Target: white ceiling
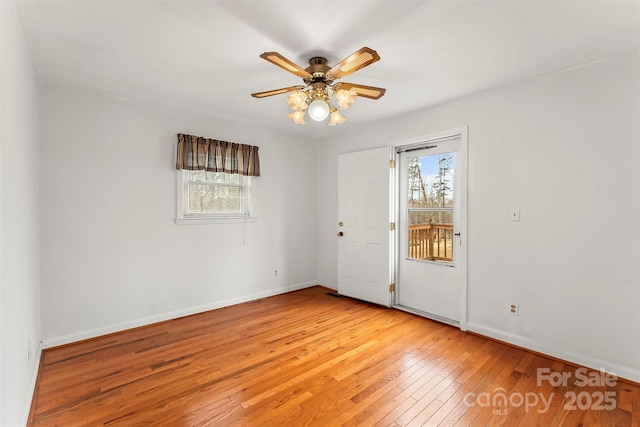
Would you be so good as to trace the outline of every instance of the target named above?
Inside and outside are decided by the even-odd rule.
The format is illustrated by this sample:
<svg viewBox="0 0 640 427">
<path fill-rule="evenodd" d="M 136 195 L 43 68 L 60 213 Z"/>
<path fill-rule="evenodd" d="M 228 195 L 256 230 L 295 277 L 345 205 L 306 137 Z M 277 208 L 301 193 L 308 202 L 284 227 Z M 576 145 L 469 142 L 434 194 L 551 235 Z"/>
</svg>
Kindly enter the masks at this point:
<svg viewBox="0 0 640 427">
<path fill-rule="evenodd" d="M 37 75 L 41 80 L 68 86 L 88 88 L 105 94 L 209 114 L 224 119 L 313 136 L 327 136 L 335 129 L 310 120 L 302 127 L 289 120 L 285 94 L 257 100 L 250 93 L 301 84 L 301 79 L 258 57 L 263 51 L 276 51 L 305 68 L 311 56 L 325 56 L 332 66 L 364 45 L 377 51 L 382 60 L 343 79 L 348 82 L 387 88 L 385 96 L 376 101 L 362 98 L 342 114 L 349 119 L 342 126 L 356 126 L 498 87 L 637 49 L 640 41 L 640 2 L 611 0 L 501 1 L 393 1 L 307 0 L 285 1 L 181 1 L 14 0 Z"/>
</svg>

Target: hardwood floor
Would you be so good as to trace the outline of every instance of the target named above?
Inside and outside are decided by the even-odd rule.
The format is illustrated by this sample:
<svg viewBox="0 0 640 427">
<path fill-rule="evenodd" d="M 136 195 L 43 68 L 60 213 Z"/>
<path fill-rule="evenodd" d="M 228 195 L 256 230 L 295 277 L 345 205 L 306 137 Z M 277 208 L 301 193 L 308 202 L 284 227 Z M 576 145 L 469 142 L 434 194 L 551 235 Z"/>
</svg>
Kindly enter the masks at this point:
<svg viewBox="0 0 640 427">
<path fill-rule="evenodd" d="M 358 426 L 418 426 L 422 425 L 465 426 L 640 426 L 640 386 L 620 381 L 613 385 L 596 386 L 593 381 L 605 378 L 592 372 L 591 385 L 579 386 L 584 375 L 576 367 L 518 349 L 404 312 L 328 295 L 327 288 L 315 287 L 44 351 L 31 418 L 33 426 Z M 550 380 L 538 381 L 537 371 L 547 368 Z M 571 378 L 555 386 L 562 373 Z"/>
</svg>

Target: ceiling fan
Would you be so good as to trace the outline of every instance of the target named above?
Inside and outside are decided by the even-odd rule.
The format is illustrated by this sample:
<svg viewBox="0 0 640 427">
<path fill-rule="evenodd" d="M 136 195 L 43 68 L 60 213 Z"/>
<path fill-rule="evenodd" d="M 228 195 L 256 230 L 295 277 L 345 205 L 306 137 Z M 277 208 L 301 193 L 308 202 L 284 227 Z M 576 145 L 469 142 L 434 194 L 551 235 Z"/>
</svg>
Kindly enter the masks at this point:
<svg viewBox="0 0 640 427">
<path fill-rule="evenodd" d="M 304 85 L 299 85 L 250 94 L 257 99 L 280 94 L 289 93 L 286 100 L 293 111 L 287 115 L 297 124 L 304 124 L 305 109 L 314 121 L 323 121 L 329 116 L 329 126 L 334 126 L 347 120 L 339 112 L 348 108 L 354 103 L 357 96 L 365 97 L 371 99 L 378 99 L 383 96 L 386 90 L 382 88 L 335 81 L 377 62 L 380 58 L 377 52 L 367 47 L 363 47 L 331 68 L 327 63 L 327 59 L 323 57 L 314 57 L 309 60 L 309 66 L 304 69 L 276 52 L 264 52 L 260 57 L 303 79 Z M 337 108 L 332 105 L 331 97 L 336 99 Z"/>
</svg>

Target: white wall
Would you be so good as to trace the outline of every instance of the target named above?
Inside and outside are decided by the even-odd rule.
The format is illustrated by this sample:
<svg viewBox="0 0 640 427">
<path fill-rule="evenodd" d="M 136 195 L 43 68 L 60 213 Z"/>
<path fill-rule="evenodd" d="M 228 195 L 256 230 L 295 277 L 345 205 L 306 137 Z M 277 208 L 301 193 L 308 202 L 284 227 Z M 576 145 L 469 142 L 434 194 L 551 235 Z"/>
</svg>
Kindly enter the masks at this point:
<svg viewBox="0 0 640 427">
<path fill-rule="evenodd" d="M 38 138 L 37 83 L 14 7 L 12 2 L 0 1 L 0 189 L 0 426 L 17 426 L 25 423 L 29 408 L 37 371 L 40 343 L 38 195 Z"/>
<path fill-rule="evenodd" d="M 317 216 L 316 211 L 317 143 L 247 125 L 228 123 L 206 116 L 111 98 L 88 92 L 43 84 L 40 89 L 41 143 L 41 189 L 42 331 L 46 347 L 289 290 L 316 283 Z M 244 224 L 176 225 L 176 183 L 175 156 L 178 132 L 260 146 L 261 177 L 257 179 L 260 214 L 259 222 Z"/>
<path fill-rule="evenodd" d="M 640 75 L 638 51 L 619 57 L 473 96 L 397 119 L 358 128 L 351 126 L 338 136 L 320 143 L 319 188 L 319 246 L 318 277 L 323 283 L 337 283 L 337 243 L 335 237 L 337 217 L 337 157 L 341 153 L 388 145 L 405 139 L 469 125 L 468 216 L 468 329 L 473 331 L 594 368 L 604 367 L 628 379 L 640 381 L 639 192 L 639 159 Z M 521 208 L 521 222 L 507 221 L 509 207 Z M 506 307 L 511 301 L 520 303 L 520 317 L 509 316 Z"/>
</svg>

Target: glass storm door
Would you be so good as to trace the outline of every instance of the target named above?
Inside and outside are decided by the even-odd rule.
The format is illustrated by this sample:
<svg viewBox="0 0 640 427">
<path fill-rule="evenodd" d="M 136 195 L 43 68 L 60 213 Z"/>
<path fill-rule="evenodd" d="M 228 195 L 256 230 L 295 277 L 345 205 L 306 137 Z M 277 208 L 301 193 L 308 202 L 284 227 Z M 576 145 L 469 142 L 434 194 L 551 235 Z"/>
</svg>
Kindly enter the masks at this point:
<svg viewBox="0 0 640 427">
<path fill-rule="evenodd" d="M 398 273 L 395 299 L 398 306 L 450 324 L 458 325 L 465 305 L 462 296 L 466 281 L 466 262 L 460 231 L 464 220 L 462 206 L 467 201 L 462 197 L 466 192 L 466 150 L 461 150 L 461 139 L 458 137 L 401 151 L 398 160 L 398 195 L 399 199 L 398 232 Z"/>
</svg>

